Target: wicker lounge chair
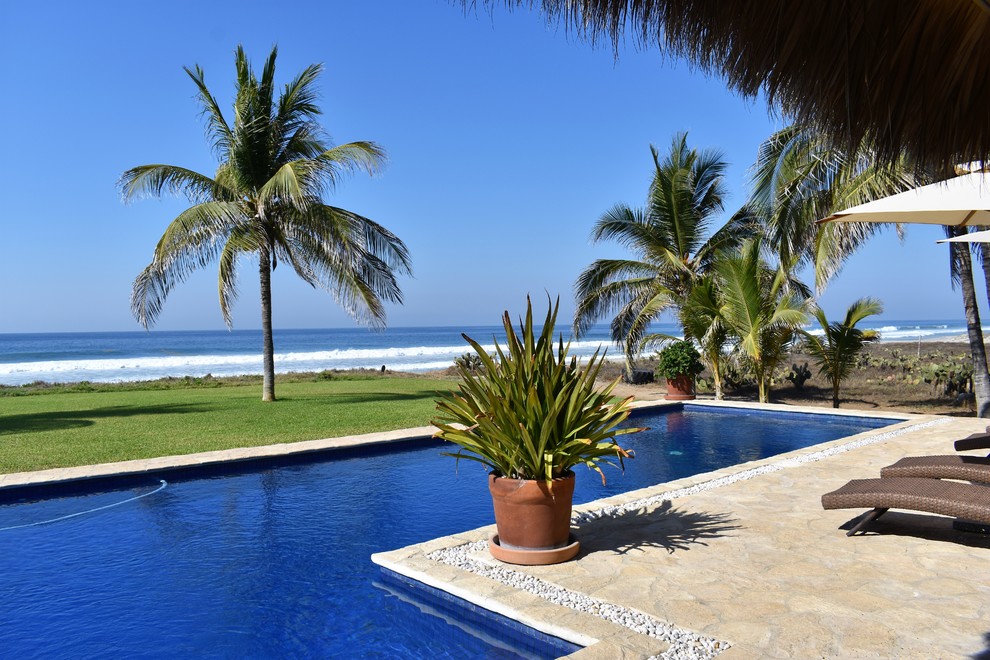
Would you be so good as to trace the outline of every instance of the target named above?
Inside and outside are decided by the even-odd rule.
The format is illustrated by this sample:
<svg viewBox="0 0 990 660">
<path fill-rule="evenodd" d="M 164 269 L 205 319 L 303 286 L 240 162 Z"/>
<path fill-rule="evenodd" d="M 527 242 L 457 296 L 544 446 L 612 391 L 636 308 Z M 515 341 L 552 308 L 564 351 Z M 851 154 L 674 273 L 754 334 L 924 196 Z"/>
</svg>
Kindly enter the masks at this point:
<svg viewBox="0 0 990 660">
<path fill-rule="evenodd" d="M 955 451 L 965 451 L 983 449 L 990 449 L 990 432 L 986 433 L 980 433 L 971 435 L 964 439 L 955 441 L 954 445 Z"/>
<path fill-rule="evenodd" d="M 891 477 L 887 478 L 853 480 L 837 490 L 822 496 L 822 505 L 826 510 L 848 508 L 873 508 L 866 516 L 848 532 L 846 536 L 852 536 L 891 508 L 928 512 L 977 522 L 983 525 L 990 525 L 990 487 L 928 478 Z"/>
<path fill-rule="evenodd" d="M 881 473 L 881 478 L 910 477 L 916 477 L 934 479 L 950 479 L 990 484 L 990 457 L 983 457 L 960 455 L 936 455 L 930 456 L 904 457 L 895 464 L 882 468 Z"/>
</svg>

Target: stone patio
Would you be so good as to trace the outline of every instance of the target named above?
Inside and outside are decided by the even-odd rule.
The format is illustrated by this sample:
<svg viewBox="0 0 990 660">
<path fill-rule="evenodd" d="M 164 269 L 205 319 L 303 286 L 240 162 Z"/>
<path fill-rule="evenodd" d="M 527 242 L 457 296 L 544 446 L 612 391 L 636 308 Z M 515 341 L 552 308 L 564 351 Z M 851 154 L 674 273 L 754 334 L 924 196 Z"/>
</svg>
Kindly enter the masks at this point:
<svg viewBox="0 0 990 660">
<path fill-rule="evenodd" d="M 576 508 L 576 533 L 583 547 L 576 560 L 552 567 L 504 566 L 492 560 L 482 545 L 494 528 L 485 528 L 374 556 L 377 563 L 548 632 L 587 646 L 573 658 L 713 657 L 728 658 L 781 657 L 990 657 L 990 537 L 953 531 L 950 518 L 892 511 L 873 524 L 865 535 L 847 538 L 842 528 L 864 511 L 823 511 L 819 496 L 854 478 L 878 477 L 880 468 L 906 455 L 953 453 L 952 441 L 985 428 L 986 420 L 900 415 L 911 418 L 894 426 L 784 455 L 664 484 Z M 830 412 L 819 409 L 765 406 L 770 409 Z"/>
</svg>

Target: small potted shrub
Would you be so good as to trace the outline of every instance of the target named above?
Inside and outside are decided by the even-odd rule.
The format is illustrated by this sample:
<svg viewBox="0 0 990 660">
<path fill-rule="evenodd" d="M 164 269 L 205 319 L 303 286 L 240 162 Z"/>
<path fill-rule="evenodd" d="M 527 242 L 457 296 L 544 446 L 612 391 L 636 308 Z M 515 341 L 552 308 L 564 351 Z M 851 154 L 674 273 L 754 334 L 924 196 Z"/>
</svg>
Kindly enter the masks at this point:
<svg viewBox="0 0 990 660">
<path fill-rule="evenodd" d="M 618 445 L 614 437 L 643 429 L 618 427 L 629 415 L 631 398 L 613 404 L 610 397 L 618 379 L 600 391 L 594 385 L 605 357 L 597 353 L 581 368 L 561 339 L 555 344 L 553 334 L 560 299 L 549 310 L 540 335 L 535 334 L 530 300 L 518 335 L 507 312 L 502 316 L 508 345 L 504 349 L 496 343 L 494 357 L 467 335 L 462 335 L 483 362 L 476 372 L 459 364 L 457 368 L 461 381 L 458 390 L 439 395 L 435 437 L 460 445 L 459 451 L 445 455 L 482 463 L 490 470 L 489 487 L 492 496 L 497 530 L 488 547 L 497 559 L 519 564 L 548 564 L 568 560 L 578 553 L 579 545 L 570 535 L 570 518 L 576 466 L 583 465 L 598 472 L 604 481 L 601 464 L 621 464 L 631 454 Z"/>
<path fill-rule="evenodd" d="M 685 340 L 679 340 L 669 344 L 660 351 L 656 368 L 656 375 L 666 380 L 668 392 L 664 399 L 671 400 L 690 400 L 695 398 L 694 389 L 694 378 L 702 372 L 704 367 L 700 359 L 700 354 L 691 341 Z"/>
</svg>

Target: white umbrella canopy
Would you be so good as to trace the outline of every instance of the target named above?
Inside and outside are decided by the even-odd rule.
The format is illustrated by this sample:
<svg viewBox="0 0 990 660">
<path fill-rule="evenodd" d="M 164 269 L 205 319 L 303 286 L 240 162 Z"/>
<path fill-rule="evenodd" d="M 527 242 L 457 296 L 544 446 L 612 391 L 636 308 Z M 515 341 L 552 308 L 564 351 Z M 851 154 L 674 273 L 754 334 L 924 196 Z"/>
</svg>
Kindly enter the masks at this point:
<svg viewBox="0 0 990 660">
<path fill-rule="evenodd" d="M 921 187 L 846 209 L 821 220 L 818 222 L 860 222 L 925 224 L 955 226 L 990 226 L 990 174 L 978 172 L 953 178 L 942 182 Z"/>
<path fill-rule="evenodd" d="M 936 241 L 938 243 L 956 242 L 979 243 L 990 243 L 990 230 L 985 230 L 983 231 L 971 232 L 963 235 Z"/>
</svg>

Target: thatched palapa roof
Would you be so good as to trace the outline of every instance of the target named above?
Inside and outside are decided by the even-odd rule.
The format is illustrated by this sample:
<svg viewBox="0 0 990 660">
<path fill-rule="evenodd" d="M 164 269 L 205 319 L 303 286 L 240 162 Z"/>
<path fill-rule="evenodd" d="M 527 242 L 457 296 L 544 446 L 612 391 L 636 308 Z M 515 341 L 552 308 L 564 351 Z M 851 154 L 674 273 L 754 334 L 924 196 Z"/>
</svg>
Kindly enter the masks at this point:
<svg viewBox="0 0 990 660">
<path fill-rule="evenodd" d="M 593 40 L 610 39 L 616 44 L 628 37 L 643 46 L 659 46 L 662 53 L 685 57 L 703 70 L 723 76 L 731 88 L 751 97 L 763 90 L 769 102 L 790 118 L 819 127 L 841 146 L 852 147 L 869 137 L 884 159 L 894 160 L 902 150 L 922 165 L 937 167 L 973 160 L 990 160 L 990 0 L 621 0 L 483 0 L 486 4 L 539 7 L 550 20 Z"/>
</svg>

